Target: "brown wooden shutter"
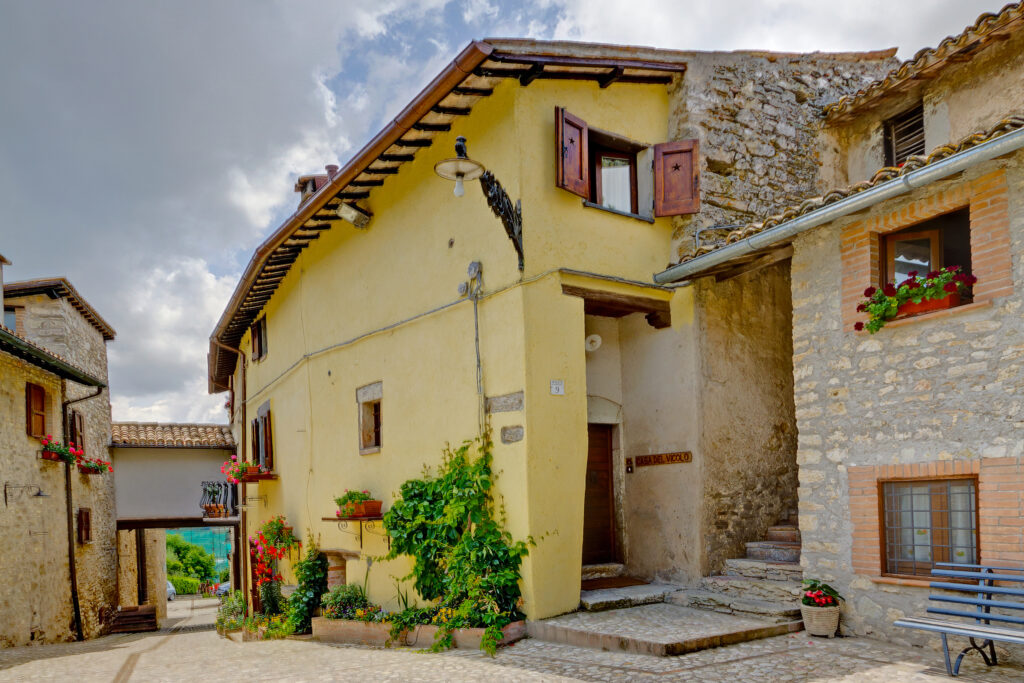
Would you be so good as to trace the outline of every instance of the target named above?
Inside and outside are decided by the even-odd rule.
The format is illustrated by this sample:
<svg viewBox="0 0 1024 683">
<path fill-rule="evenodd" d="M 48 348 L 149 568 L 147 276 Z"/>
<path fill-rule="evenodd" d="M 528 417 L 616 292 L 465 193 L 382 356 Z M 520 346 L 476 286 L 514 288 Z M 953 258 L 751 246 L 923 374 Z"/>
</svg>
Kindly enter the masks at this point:
<svg viewBox="0 0 1024 683">
<path fill-rule="evenodd" d="M 267 470 L 273 471 L 273 443 L 271 425 L 271 413 L 268 409 L 265 414 L 261 417 L 265 463 Z"/>
<path fill-rule="evenodd" d="M 44 388 L 38 385 L 26 383 L 26 427 L 28 435 L 34 437 L 42 437 L 46 435 L 46 393 Z"/>
<path fill-rule="evenodd" d="M 76 447 L 84 451 L 85 449 L 85 432 L 83 415 L 78 411 L 72 411 L 71 420 L 71 440 L 75 443 Z"/>
<path fill-rule="evenodd" d="M 251 421 L 251 430 L 252 434 L 251 443 L 251 460 L 254 464 L 259 463 L 260 446 L 260 437 L 259 430 L 260 424 L 258 418 Z"/>
<path fill-rule="evenodd" d="M 560 107 L 555 107 L 557 178 L 557 186 L 585 199 L 590 199 L 589 157 L 588 148 L 589 144 L 588 127 L 585 121 L 574 116 Z"/>
<path fill-rule="evenodd" d="M 251 326 L 250 331 L 251 355 L 252 360 L 257 360 L 261 357 L 259 339 L 258 322 L 254 322 Z"/>
<path fill-rule="evenodd" d="M 654 208 L 656 216 L 670 216 L 696 213 L 700 208 L 699 187 L 699 153 L 698 140 L 694 139 L 659 144 L 654 146 Z"/>
<path fill-rule="evenodd" d="M 91 508 L 78 508 L 77 521 L 78 543 L 87 543 L 92 541 L 91 526 Z"/>
</svg>

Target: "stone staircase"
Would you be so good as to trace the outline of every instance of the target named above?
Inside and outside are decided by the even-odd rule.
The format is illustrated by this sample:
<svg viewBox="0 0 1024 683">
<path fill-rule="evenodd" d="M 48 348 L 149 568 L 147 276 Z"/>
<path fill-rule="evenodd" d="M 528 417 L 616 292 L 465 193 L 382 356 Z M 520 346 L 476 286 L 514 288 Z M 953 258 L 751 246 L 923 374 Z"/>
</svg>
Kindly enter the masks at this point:
<svg viewBox="0 0 1024 683">
<path fill-rule="evenodd" d="M 801 591 L 802 569 L 799 563 L 800 553 L 800 535 L 793 512 L 788 519 L 768 529 L 765 540 L 746 543 L 747 557 L 726 560 L 724 574 L 702 578 L 701 586 L 672 593 L 666 600 L 673 604 L 740 616 L 760 618 L 777 623 L 800 621 L 799 595 Z"/>
<path fill-rule="evenodd" d="M 139 606 L 121 606 L 115 614 L 110 633 L 131 633 L 158 630 L 156 611 L 154 605 L 143 605 Z"/>
</svg>

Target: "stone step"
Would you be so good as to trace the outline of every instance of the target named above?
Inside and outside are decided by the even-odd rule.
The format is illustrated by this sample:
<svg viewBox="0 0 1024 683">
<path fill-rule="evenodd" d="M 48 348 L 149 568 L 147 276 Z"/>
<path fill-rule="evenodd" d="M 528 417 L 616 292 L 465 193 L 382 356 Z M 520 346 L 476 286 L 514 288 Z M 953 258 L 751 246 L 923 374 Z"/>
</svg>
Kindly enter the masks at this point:
<svg viewBox="0 0 1024 683">
<path fill-rule="evenodd" d="M 739 576 L 724 575 L 704 577 L 701 581 L 701 589 L 709 591 L 727 594 L 737 598 L 783 602 L 800 599 L 801 591 L 801 584 L 795 581 L 777 581 Z"/>
<path fill-rule="evenodd" d="M 539 640 L 610 651 L 665 656 L 677 655 L 796 631 L 802 629 L 802 622 L 774 623 L 768 620 L 736 616 L 662 603 L 602 612 L 579 612 L 539 621 L 528 621 L 527 626 L 528 635 Z"/>
<path fill-rule="evenodd" d="M 766 533 L 765 540 L 772 541 L 779 541 L 800 543 L 801 539 L 799 529 L 793 525 L 776 525 L 768 528 Z"/>
<path fill-rule="evenodd" d="M 776 623 L 788 623 L 801 620 L 800 604 L 795 598 L 788 601 L 770 601 L 737 597 L 726 593 L 695 589 L 687 589 L 673 594 L 667 598 L 668 603 L 692 608 L 709 610 L 734 616 L 759 618 Z"/>
<path fill-rule="evenodd" d="M 620 563 L 604 563 L 600 564 L 583 565 L 581 579 L 586 580 L 605 578 L 610 578 L 623 576 L 625 572 L 625 566 Z"/>
<path fill-rule="evenodd" d="M 768 541 L 746 542 L 746 558 L 751 559 L 765 560 L 779 562 L 799 562 L 801 549 L 801 544 L 796 542 Z"/>
<path fill-rule="evenodd" d="M 593 612 L 631 607 L 663 602 L 667 596 L 681 588 L 680 586 L 669 584 L 645 584 L 641 585 L 585 591 L 581 591 L 581 607 L 584 611 Z"/>
<path fill-rule="evenodd" d="M 802 583 L 803 577 L 803 570 L 798 562 L 779 562 L 742 558 L 734 558 L 725 560 L 725 575 L 734 576 L 740 576 L 777 581 L 790 581 Z"/>
</svg>

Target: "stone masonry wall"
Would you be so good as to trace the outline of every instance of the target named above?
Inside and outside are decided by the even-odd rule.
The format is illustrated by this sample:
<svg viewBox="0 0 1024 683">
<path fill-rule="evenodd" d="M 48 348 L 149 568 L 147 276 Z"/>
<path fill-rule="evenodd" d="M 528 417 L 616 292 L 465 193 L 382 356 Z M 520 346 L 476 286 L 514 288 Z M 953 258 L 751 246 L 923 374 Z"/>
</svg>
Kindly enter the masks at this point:
<svg viewBox="0 0 1024 683">
<path fill-rule="evenodd" d="M 1024 154 L 991 162 L 944 183 L 938 183 L 795 238 L 792 271 L 794 369 L 797 412 L 800 514 L 805 576 L 824 579 L 844 594 L 843 629 L 850 634 L 875 635 L 897 642 L 933 642 L 927 635 L 891 626 L 895 617 L 924 614 L 928 591 L 921 584 L 885 577 L 866 559 L 853 557 L 855 517 L 870 513 L 864 471 L 931 471 L 976 472 L 981 471 L 979 498 L 982 559 L 998 557 L 1005 562 L 1024 565 L 1024 547 L 1018 513 L 986 513 L 986 508 L 1020 510 L 1022 492 L 1000 487 L 1012 482 L 1024 452 L 1024 316 Z M 1006 186 L 1003 198 L 985 199 L 977 216 L 972 202 L 972 250 L 977 256 L 996 229 L 990 207 L 999 207 L 1007 239 L 996 251 L 1010 255 L 1010 287 L 999 286 L 991 299 L 962 308 L 888 325 L 876 335 L 855 332 L 842 321 L 850 302 L 842 300 L 842 234 L 857 222 L 882 222 L 908 207 L 942 203 L 935 199 L 993 174 L 1000 168 L 1005 169 Z M 856 501 L 850 499 L 852 466 L 859 468 L 854 487 Z M 1005 475 L 999 462 L 1011 463 Z"/>
<path fill-rule="evenodd" d="M 46 419 L 55 436 L 60 436 L 60 380 L 56 376 L 0 351 L 0 467 L 4 482 L 19 487 L 38 486 L 47 497 L 34 497 L 35 488 L 8 488 L 8 504 L 0 508 L 0 533 L 5 549 L 0 556 L 0 647 L 22 645 L 35 641 L 50 642 L 72 638 L 72 612 L 69 586 L 63 464 L 38 459 L 39 442 L 26 434 L 25 400 L 25 382 L 41 385 L 47 393 Z"/>
<path fill-rule="evenodd" d="M 118 604 L 117 587 L 118 568 L 116 530 L 116 515 L 113 478 L 112 474 L 86 475 L 71 468 L 73 514 L 83 507 L 91 510 L 92 539 L 90 543 L 76 543 L 75 548 L 79 597 L 84 635 L 88 638 L 100 635 L 109 623 Z M 101 334 L 64 299 L 51 299 L 45 295 L 31 295 L 9 300 L 24 307 L 22 316 L 25 337 L 62 356 L 99 379 L 107 382 L 107 358 L 106 343 Z M 100 395 L 68 406 L 83 415 L 86 437 L 84 447 L 87 457 L 111 460 L 109 449 L 111 415 L 108 391 L 105 387 Z M 82 399 L 94 393 L 96 389 L 65 381 L 66 400 Z M 61 508 L 60 519 L 64 519 L 64 486 L 58 491 Z M 54 425 L 60 425 L 60 410 L 58 393 Z M 66 555 L 66 536 L 63 532 L 58 540 Z"/>
<path fill-rule="evenodd" d="M 699 138 L 701 157 L 701 211 L 695 215 L 676 217 L 672 261 L 693 250 L 695 230 L 718 225 L 756 222 L 821 192 L 816 136 L 820 126 L 821 106 L 882 76 L 897 63 L 889 52 L 864 55 L 861 60 L 848 55 L 788 55 L 738 52 L 696 54 L 688 64 L 687 72 L 672 95 L 669 129 L 671 139 Z M 717 233 L 704 234 L 704 242 L 713 239 Z"/>
<path fill-rule="evenodd" d="M 762 540 L 767 527 L 788 516 L 789 511 L 796 508 L 797 495 L 796 436 L 793 402 L 790 282 L 787 263 L 781 263 L 719 283 L 707 278 L 696 284 L 700 325 L 700 449 L 703 455 L 702 568 L 704 575 L 721 570 L 725 559 L 745 556 L 745 542 Z"/>
</svg>

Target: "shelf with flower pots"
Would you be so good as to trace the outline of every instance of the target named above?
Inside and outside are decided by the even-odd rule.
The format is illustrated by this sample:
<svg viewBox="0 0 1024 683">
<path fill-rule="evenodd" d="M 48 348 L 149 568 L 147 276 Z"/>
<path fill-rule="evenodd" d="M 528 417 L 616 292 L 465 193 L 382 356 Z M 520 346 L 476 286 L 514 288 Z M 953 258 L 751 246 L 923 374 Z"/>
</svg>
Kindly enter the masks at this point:
<svg viewBox="0 0 1024 683">
<path fill-rule="evenodd" d="M 366 535 L 378 536 L 385 539 L 389 550 L 391 539 L 383 525 L 383 516 L 345 517 L 337 515 L 333 517 L 322 517 L 322 521 L 336 522 L 341 532 L 358 538 L 361 551 L 364 545 L 364 539 Z"/>
<path fill-rule="evenodd" d="M 222 464 L 221 471 L 225 476 L 228 482 L 233 484 L 244 483 L 252 483 L 267 480 L 274 480 L 278 479 L 278 475 L 268 471 L 261 465 L 257 463 L 246 462 L 238 460 L 237 455 L 232 454 L 229 459 Z"/>
</svg>

